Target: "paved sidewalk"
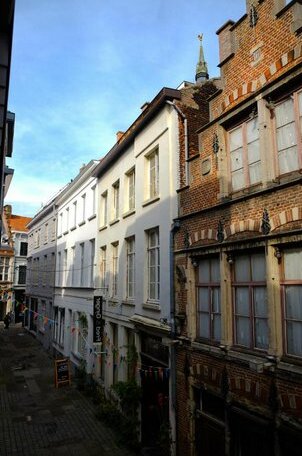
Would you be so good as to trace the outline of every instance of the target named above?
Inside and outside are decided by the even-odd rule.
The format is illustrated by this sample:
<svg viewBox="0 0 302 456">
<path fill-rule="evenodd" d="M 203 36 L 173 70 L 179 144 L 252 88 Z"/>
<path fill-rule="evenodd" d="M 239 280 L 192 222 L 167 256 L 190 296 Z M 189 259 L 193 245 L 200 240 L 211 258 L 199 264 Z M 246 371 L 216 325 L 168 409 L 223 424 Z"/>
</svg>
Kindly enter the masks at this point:
<svg viewBox="0 0 302 456">
<path fill-rule="evenodd" d="M 6 331 L 1 324 L 0 329 L 0 456 L 108 456 L 132 456 L 128 451 L 117 446 L 113 430 L 107 428 L 95 418 L 95 408 L 91 400 L 82 395 L 73 385 L 56 389 L 54 385 L 54 363 L 52 358 L 45 352 L 37 341 L 20 327 L 12 326 Z"/>
</svg>

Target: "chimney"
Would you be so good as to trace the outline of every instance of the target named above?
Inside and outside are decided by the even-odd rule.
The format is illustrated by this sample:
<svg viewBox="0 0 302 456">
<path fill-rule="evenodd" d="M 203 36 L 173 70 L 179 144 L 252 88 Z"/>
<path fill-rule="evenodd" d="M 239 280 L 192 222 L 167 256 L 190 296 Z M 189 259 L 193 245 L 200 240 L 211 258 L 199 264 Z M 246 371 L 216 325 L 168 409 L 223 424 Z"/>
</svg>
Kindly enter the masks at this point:
<svg viewBox="0 0 302 456">
<path fill-rule="evenodd" d="M 234 24 L 234 21 L 230 20 L 229 19 L 216 33 L 219 38 L 219 50 L 220 66 L 234 51 L 234 45 L 233 34 L 231 29 Z"/>
<path fill-rule="evenodd" d="M 119 143 L 122 138 L 125 132 L 122 131 L 118 131 L 116 134 L 117 143 L 118 141 Z"/>
<path fill-rule="evenodd" d="M 141 109 L 140 107 L 141 111 L 143 111 L 148 107 L 150 103 L 149 102 L 145 102 L 141 107 Z"/>
<path fill-rule="evenodd" d="M 4 208 L 5 212 L 8 217 L 10 217 L 12 213 L 12 206 L 10 205 L 5 205 Z"/>
</svg>

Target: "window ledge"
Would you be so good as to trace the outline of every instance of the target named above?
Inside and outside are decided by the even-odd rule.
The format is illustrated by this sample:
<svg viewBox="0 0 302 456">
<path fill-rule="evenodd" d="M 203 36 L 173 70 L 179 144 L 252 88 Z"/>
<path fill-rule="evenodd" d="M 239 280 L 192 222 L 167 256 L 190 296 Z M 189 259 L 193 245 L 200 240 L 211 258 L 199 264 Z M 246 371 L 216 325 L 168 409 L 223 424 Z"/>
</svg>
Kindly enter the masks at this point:
<svg viewBox="0 0 302 456">
<path fill-rule="evenodd" d="M 70 230 L 67 230 L 63 232 L 63 235 L 67 235 L 69 231 Z"/>
<path fill-rule="evenodd" d="M 147 310 L 151 310 L 153 311 L 160 312 L 161 310 L 160 306 L 158 301 L 148 301 L 145 303 L 143 303 L 142 307 Z"/>
<path fill-rule="evenodd" d="M 144 201 L 142 204 L 143 207 L 147 206 L 156 202 L 160 200 L 160 196 L 155 196 L 157 197 L 154 197 Z"/>
<path fill-rule="evenodd" d="M 132 300 L 130 299 L 126 300 L 128 299 L 126 299 L 122 301 L 122 305 L 125 305 L 131 307 L 135 307 L 135 303 L 133 299 Z"/>
<path fill-rule="evenodd" d="M 107 225 L 103 225 L 103 226 L 99 228 L 99 231 L 103 231 L 103 230 L 107 229 Z"/>
<path fill-rule="evenodd" d="M 79 227 L 84 225 L 86 222 L 87 221 L 83 220 L 82 221 L 78 223 L 78 225 Z"/>
<path fill-rule="evenodd" d="M 284 361 L 280 361 L 277 366 L 280 371 L 291 373 L 295 374 L 302 375 L 302 366 L 288 362 Z M 299 361 L 301 362 L 301 358 Z"/>
<path fill-rule="evenodd" d="M 76 225 L 75 225 L 69 229 L 71 230 L 69 231 L 74 231 L 76 229 Z"/>
<path fill-rule="evenodd" d="M 117 298 L 112 297 L 108 299 L 108 305 L 111 306 L 116 307 L 118 303 L 119 302 Z"/>
<path fill-rule="evenodd" d="M 118 218 L 115 219 L 109 222 L 109 225 L 112 226 L 120 221 L 120 219 Z"/>
<path fill-rule="evenodd" d="M 88 221 L 90 221 L 96 218 L 96 214 L 94 212 L 94 214 L 89 217 L 88 216 Z"/>
<path fill-rule="evenodd" d="M 126 218 L 134 214 L 135 214 L 136 210 L 135 212 L 135 209 L 132 209 L 126 212 L 121 216 L 124 218 Z"/>
<path fill-rule="evenodd" d="M 222 355 L 223 353 L 223 351 L 217 346 L 212 345 L 197 341 L 193 341 L 192 343 L 192 347 L 199 349 L 206 352 L 218 355 Z"/>
</svg>

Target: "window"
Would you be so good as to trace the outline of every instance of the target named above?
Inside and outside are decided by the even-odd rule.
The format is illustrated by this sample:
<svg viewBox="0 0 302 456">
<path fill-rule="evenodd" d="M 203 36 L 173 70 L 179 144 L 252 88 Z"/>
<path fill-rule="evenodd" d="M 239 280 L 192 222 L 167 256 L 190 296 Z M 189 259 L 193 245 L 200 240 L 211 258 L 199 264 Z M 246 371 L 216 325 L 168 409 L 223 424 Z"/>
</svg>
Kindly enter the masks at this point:
<svg viewBox="0 0 302 456">
<path fill-rule="evenodd" d="M 259 142 L 259 137 L 258 118 L 257 116 L 245 122 L 238 127 L 229 132 L 229 143 L 230 163 L 231 173 L 232 189 L 236 191 L 257 183 L 261 182 L 261 166 Z"/>
<path fill-rule="evenodd" d="M 9 261 L 10 261 L 9 257 L 0 257 L 0 281 L 8 281 L 9 275 Z"/>
<path fill-rule="evenodd" d="M 45 317 L 47 317 L 46 310 L 46 302 L 45 300 L 41 300 L 41 313 L 42 318 L 39 318 L 39 328 L 41 331 L 45 331 L 45 326 L 46 322 L 45 321 Z"/>
<path fill-rule="evenodd" d="M 85 221 L 86 213 L 86 194 L 83 194 L 82 197 L 82 221 Z"/>
<path fill-rule="evenodd" d="M 47 255 L 44 255 L 43 273 L 42 280 L 42 286 L 45 286 L 46 285 L 47 271 Z"/>
<path fill-rule="evenodd" d="M 148 245 L 147 249 L 148 269 L 148 300 L 154 300 L 158 301 L 160 298 L 160 253 L 159 232 L 159 228 L 155 228 L 148 231 L 147 234 Z"/>
<path fill-rule="evenodd" d="M 126 210 L 129 211 L 134 209 L 135 207 L 135 170 L 134 168 L 128 172 L 126 176 L 127 178 L 127 201 Z"/>
<path fill-rule="evenodd" d="M 39 286 L 40 284 L 40 273 L 39 258 L 36 258 L 36 285 Z"/>
<path fill-rule="evenodd" d="M 108 200 L 107 195 L 108 195 L 106 190 L 101 196 L 101 200 L 100 217 L 101 215 L 100 225 L 101 227 L 107 225 L 107 204 Z"/>
<path fill-rule="evenodd" d="M 118 243 L 114 243 L 113 245 L 112 243 L 112 297 L 116 297 L 117 296 L 118 282 Z"/>
<path fill-rule="evenodd" d="M 20 245 L 20 256 L 27 256 L 28 248 L 28 243 L 26 242 L 21 242 Z"/>
<path fill-rule="evenodd" d="M 63 286 L 67 286 L 67 278 L 68 280 L 67 268 L 68 252 L 66 248 L 64 251 L 64 257 L 63 272 L 62 277 L 64 277 L 63 282 Z"/>
<path fill-rule="evenodd" d="M 88 326 L 87 317 L 84 312 L 73 312 L 72 317 L 72 326 L 73 348 L 73 352 L 85 358 L 86 352 L 86 342 L 88 334 Z"/>
<path fill-rule="evenodd" d="M 73 227 L 75 227 L 77 223 L 77 202 L 76 200 L 73 204 Z"/>
<path fill-rule="evenodd" d="M 135 289 L 135 236 L 131 237 L 126 240 L 127 246 L 127 263 L 126 267 L 127 269 L 126 274 L 127 272 L 127 298 L 130 299 L 134 299 Z"/>
<path fill-rule="evenodd" d="M 207 259 L 204 259 L 200 261 L 198 269 L 197 286 L 197 311 L 198 315 L 197 328 L 197 336 L 203 338 L 217 342 L 221 340 L 221 313 L 220 290 L 220 262 L 219 258 L 211 258 Z"/>
<path fill-rule="evenodd" d="M 302 261 L 302 249 L 292 249 L 284 252 L 284 256 L 283 279 L 281 283 L 284 310 L 285 328 L 285 336 L 286 354 L 297 356 L 302 356 L 302 271 L 301 267 Z"/>
<path fill-rule="evenodd" d="M 51 238 L 51 240 L 55 240 L 56 232 L 56 219 L 54 218 L 52 222 Z"/>
<path fill-rule="evenodd" d="M 302 120 L 302 92 L 299 92 L 279 103 L 275 107 L 276 148 L 277 148 L 279 174 L 284 174 L 302 168 L 301 134 Z"/>
<path fill-rule="evenodd" d="M 72 246 L 71 249 L 71 286 L 74 286 L 75 282 L 75 246 Z"/>
<path fill-rule="evenodd" d="M 90 286 L 93 287 L 94 287 L 94 275 L 95 251 L 95 241 L 96 240 L 92 239 L 90 241 Z"/>
<path fill-rule="evenodd" d="M 69 230 L 69 208 L 66 208 L 66 217 L 65 230 L 64 230 L 65 232 Z"/>
<path fill-rule="evenodd" d="M 266 350 L 268 347 L 268 332 L 267 309 L 266 273 L 265 260 L 265 256 L 262 252 L 249 255 L 239 256 L 235 258 L 234 266 L 233 289 L 234 315 L 235 337 L 235 344 L 252 349 L 257 349 Z"/>
<path fill-rule="evenodd" d="M 18 284 L 25 284 L 26 282 L 26 266 L 24 265 L 22 265 L 20 266 L 19 267 Z"/>
<path fill-rule="evenodd" d="M 84 246 L 85 248 L 84 243 L 81 243 L 80 246 L 80 285 L 81 287 L 84 286 L 84 255 L 85 253 Z"/>
<path fill-rule="evenodd" d="M 104 295 L 106 291 L 106 255 L 107 251 L 106 246 L 102 246 L 100 252 L 100 285 L 102 292 L 101 290 L 102 295 Z"/>
<path fill-rule="evenodd" d="M 39 229 L 36 234 L 37 234 L 36 245 L 36 247 L 40 247 L 41 233 L 41 229 Z"/>
<path fill-rule="evenodd" d="M 113 192 L 113 208 L 112 219 L 114 220 L 118 219 L 119 215 L 119 192 L 120 188 L 119 185 L 119 181 L 118 181 L 112 186 Z"/>
<path fill-rule="evenodd" d="M 65 309 L 56 307 L 54 309 L 54 341 L 63 347 L 64 343 L 65 321 Z"/>
<path fill-rule="evenodd" d="M 60 213 L 59 218 L 58 236 L 61 236 L 63 232 L 63 213 Z"/>
<path fill-rule="evenodd" d="M 49 235 L 49 228 L 48 223 L 46 223 L 44 229 L 44 242 L 45 244 L 48 243 Z"/>
<path fill-rule="evenodd" d="M 91 189 L 92 205 L 92 214 L 90 215 L 95 215 L 96 211 L 96 186 L 93 186 Z"/>
<path fill-rule="evenodd" d="M 61 256 L 61 252 L 58 252 L 57 267 L 57 286 L 61 286 L 61 281 L 62 265 Z"/>
<path fill-rule="evenodd" d="M 148 186 L 147 193 L 147 198 L 150 199 L 157 197 L 159 193 L 159 184 L 158 180 L 159 176 L 159 166 L 158 153 L 158 149 L 154 151 L 146 157 L 147 159 L 148 172 L 147 175 Z"/>
</svg>

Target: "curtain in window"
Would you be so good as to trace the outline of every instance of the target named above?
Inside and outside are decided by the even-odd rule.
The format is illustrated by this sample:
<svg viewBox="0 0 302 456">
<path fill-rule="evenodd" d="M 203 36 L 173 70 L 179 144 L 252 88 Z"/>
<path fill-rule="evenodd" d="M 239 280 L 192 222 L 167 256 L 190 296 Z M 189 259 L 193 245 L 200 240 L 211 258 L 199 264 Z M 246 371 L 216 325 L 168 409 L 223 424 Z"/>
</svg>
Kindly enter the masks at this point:
<svg viewBox="0 0 302 456">
<path fill-rule="evenodd" d="M 280 174 L 282 174 L 295 170 L 299 168 L 298 159 L 297 142 L 295 126 L 294 103 L 293 99 L 289 98 L 275 107 L 275 114 L 277 134 L 277 145 L 279 164 L 279 168 Z"/>
<path fill-rule="evenodd" d="M 246 126 L 247 134 L 247 148 L 248 162 L 250 185 L 260 182 L 261 178 L 261 166 L 260 155 L 259 140 L 259 136 L 258 117 L 256 117 L 249 121 Z"/>
</svg>

